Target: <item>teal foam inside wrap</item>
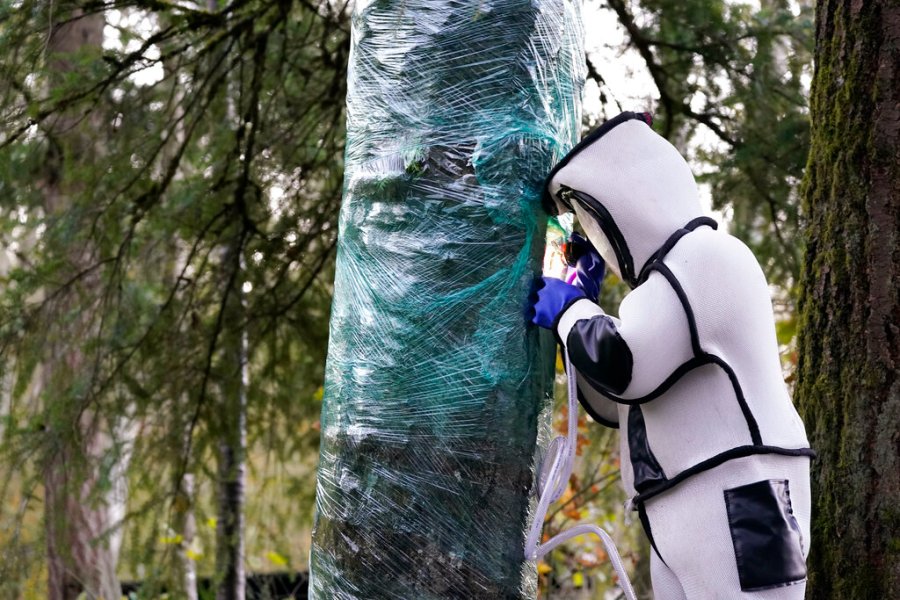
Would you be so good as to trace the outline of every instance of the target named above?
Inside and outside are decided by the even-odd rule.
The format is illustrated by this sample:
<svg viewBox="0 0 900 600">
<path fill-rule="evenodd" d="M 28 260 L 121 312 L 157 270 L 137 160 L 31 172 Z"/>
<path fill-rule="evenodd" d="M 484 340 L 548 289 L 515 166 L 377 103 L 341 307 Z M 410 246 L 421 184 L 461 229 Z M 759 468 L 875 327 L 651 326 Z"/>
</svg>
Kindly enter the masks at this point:
<svg viewBox="0 0 900 600">
<path fill-rule="evenodd" d="M 548 169 L 575 143 L 580 129 L 580 99 L 585 70 L 579 4 L 566 1 L 520 1 L 384 0 L 357 4 L 352 21 L 353 39 L 349 70 L 346 170 L 322 419 L 322 436 L 311 566 L 311 598 L 527 598 L 535 595 L 535 568 L 524 561 L 523 546 L 532 493 L 540 416 L 551 399 L 555 356 L 553 336 L 525 323 L 526 300 L 543 262 L 547 218 L 539 200 Z"/>
</svg>

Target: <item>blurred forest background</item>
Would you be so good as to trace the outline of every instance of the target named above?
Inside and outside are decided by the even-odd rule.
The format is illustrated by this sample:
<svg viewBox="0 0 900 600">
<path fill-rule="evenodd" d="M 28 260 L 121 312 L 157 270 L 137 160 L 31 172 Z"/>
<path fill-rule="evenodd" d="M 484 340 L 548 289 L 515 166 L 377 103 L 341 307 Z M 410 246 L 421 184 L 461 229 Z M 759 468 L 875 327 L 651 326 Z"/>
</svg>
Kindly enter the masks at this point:
<svg viewBox="0 0 900 600">
<path fill-rule="evenodd" d="M 122 581 L 145 581 L 138 597 L 198 598 L 196 580 L 209 577 L 220 598 L 236 598 L 247 573 L 305 571 L 314 503 L 320 408 L 342 179 L 346 78 L 350 33 L 348 4 L 325 0 L 128 0 L 62 1 L 0 0 L 0 598 L 75 598 L 86 588 L 114 598 Z M 786 380 L 792 382 L 796 366 L 795 311 L 801 256 L 798 190 L 809 150 L 808 95 L 812 73 L 813 11 L 806 2 L 689 0 L 586 0 L 587 70 L 585 129 L 623 110 L 651 110 L 656 128 L 689 156 L 705 195 L 730 229 L 756 252 L 773 287 Z M 636 523 L 625 529 L 613 433 L 582 420 L 579 464 L 561 504 L 548 517 L 548 534 L 587 518 L 614 529 L 643 594 L 648 593 L 647 554 Z M 539 568 L 544 598 L 601 597 L 614 583 L 600 544 L 585 539 L 557 550 Z M 614 305 L 623 288 L 611 284 L 605 302 Z"/>
</svg>

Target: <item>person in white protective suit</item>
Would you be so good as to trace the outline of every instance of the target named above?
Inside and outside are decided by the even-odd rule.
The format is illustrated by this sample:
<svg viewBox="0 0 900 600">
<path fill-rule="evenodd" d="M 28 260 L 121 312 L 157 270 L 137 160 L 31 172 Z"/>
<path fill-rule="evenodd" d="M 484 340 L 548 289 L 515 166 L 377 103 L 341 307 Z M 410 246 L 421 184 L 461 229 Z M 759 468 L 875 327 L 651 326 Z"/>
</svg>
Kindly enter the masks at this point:
<svg viewBox="0 0 900 600">
<path fill-rule="evenodd" d="M 595 421 L 621 430 L 622 483 L 652 545 L 651 573 L 655 599 L 801 599 L 805 593 L 806 558 L 810 548 L 810 461 L 814 454 L 783 381 L 768 285 L 755 257 L 741 241 L 717 229 L 716 222 L 702 215 L 696 184 L 687 163 L 673 146 L 651 129 L 647 113 L 623 113 L 587 136 L 550 173 L 545 201 L 550 212 L 574 211 L 584 231 L 610 269 L 634 289 L 621 302 L 618 319 L 608 315 L 577 286 L 545 276 L 538 291 L 534 322 L 554 330 L 575 368 L 580 402 Z"/>
</svg>

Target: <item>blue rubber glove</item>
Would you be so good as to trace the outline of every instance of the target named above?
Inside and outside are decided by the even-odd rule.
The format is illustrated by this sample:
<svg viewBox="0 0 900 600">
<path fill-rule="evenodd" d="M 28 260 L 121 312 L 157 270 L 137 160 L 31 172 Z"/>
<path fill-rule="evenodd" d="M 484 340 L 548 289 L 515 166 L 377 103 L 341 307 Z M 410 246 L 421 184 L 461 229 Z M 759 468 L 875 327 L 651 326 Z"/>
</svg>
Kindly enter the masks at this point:
<svg viewBox="0 0 900 600">
<path fill-rule="evenodd" d="M 538 283 L 537 298 L 533 305 L 533 314 L 530 320 L 535 324 L 548 329 L 552 329 L 558 315 L 569 305 L 578 299 L 586 297 L 585 292 L 575 286 L 556 278 L 544 276 Z"/>
<path fill-rule="evenodd" d="M 570 265 L 576 272 L 575 280 L 570 280 L 572 284 L 582 289 L 587 297 L 597 303 L 601 287 L 605 274 L 605 262 L 589 240 L 574 231 L 570 236 L 566 246 L 566 258 Z"/>
</svg>

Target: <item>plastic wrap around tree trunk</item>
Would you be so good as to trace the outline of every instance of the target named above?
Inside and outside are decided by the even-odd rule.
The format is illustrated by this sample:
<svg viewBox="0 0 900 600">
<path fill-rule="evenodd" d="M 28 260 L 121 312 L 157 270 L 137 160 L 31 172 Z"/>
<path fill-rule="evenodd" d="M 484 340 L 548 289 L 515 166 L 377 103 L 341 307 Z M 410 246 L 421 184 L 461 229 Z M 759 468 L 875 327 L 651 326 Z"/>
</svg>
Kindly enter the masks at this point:
<svg viewBox="0 0 900 600">
<path fill-rule="evenodd" d="M 568 0 L 386 0 L 367 3 L 361 0 L 355 9 L 349 75 L 346 171 L 322 420 L 321 451 L 311 565 L 311 597 L 321 600 L 395 598 L 530 598 L 536 594 L 535 564 L 523 560 L 524 537 L 531 508 L 540 416 L 551 398 L 555 355 L 553 336 L 526 324 L 525 309 L 534 278 L 540 275 L 547 219 L 540 202 L 544 177 L 579 136 L 584 57 L 579 4 Z"/>
</svg>

